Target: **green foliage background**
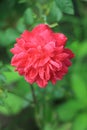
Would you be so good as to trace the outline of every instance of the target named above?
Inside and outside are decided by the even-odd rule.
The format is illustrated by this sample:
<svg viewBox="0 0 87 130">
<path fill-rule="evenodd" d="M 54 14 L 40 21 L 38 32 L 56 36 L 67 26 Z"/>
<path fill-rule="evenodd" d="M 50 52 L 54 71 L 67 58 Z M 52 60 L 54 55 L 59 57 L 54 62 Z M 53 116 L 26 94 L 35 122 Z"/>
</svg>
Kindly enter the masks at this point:
<svg viewBox="0 0 87 130">
<path fill-rule="evenodd" d="M 0 119 L 0 130 L 40 130 L 38 129 L 45 130 L 87 130 L 87 84 L 86 86 L 87 78 L 87 0 L 1 0 L 0 3 L 0 114 L 1 112 Z M 21 77 L 15 72 L 13 67 L 11 67 L 10 62 L 12 56 L 9 50 L 13 47 L 16 38 L 20 36 L 20 35 L 25 29 L 30 30 L 39 23 L 46 23 L 50 25 L 55 32 L 62 32 L 68 37 L 68 41 L 67 45 L 75 54 L 75 58 L 72 60 L 73 64 L 70 68 L 68 73 L 61 82 L 60 80 L 54 87 L 50 82 L 45 89 L 40 89 L 35 83 L 34 86 L 35 92 L 37 99 L 38 103 L 37 112 L 35 107 L 34 107 L 31 90 L 29 84 L 25 81 L 23 77 Z"/>
</svg>

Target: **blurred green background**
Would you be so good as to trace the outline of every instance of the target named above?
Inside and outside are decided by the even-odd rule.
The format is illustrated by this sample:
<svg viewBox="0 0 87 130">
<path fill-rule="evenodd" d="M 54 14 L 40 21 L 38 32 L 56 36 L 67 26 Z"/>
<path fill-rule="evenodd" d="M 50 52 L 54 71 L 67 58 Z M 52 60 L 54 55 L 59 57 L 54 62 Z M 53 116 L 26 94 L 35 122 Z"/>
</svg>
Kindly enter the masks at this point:
<svg viewBox="0 0 87 130">
<path fill-rule="evenodd" d="M 87 130 L 87 82 L 87 25 L 87 0 L 0 0 L 0 130 Z M 50 25 L 55 32 L 61 32 L 65 34 L 68 38 L 67 46 L 75 53 L 75 58 L 72 60 L 73 64 L 69 69 L 68 74 L 64 77 L 62 81 L 59 81 L 54 87 L 50 82 L 45 89 L 40 89 L 35 83 L 34 86 L 35 92 L 38 103 L 37 111 L 33 103 L 32 93 L 29 84 L 25 81 L 23 77 L 19 76 L 16 71 L 15 73 L 13 67 L 11 67 L 10 62 L 12 56 L 9 50 L 13 47 L 16 38 L 20 36 L 20 35 L 25 29 L 30 30 L 39 23 L 46 23 Z"/>
</svg>

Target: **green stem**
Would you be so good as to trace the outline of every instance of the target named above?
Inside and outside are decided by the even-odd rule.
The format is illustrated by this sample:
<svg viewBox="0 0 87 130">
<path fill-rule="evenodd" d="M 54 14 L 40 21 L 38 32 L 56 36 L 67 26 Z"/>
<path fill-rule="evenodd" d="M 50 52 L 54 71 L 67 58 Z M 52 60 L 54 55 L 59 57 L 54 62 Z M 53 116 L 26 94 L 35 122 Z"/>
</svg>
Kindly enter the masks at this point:
<svg viewBox="0 0 87 130">
<path fill-rule="evenodd" d="M 33 85 L 30 85 L 31 89 L 32 95 L 33 100 L 35 109 L 35 115 L 36 121 L 40 129 L 41 127 L 42 129 L 42 120 L 41 122 L 39 111 L 40 113 L 39 108 L 40 107 L 36 97 L 35 92 Z"/>
<path fill-rule="evenodd" d="M 36 105 L 34 106 L 37 106 L 37 102 L 35 93 L 33 85 L 30 85 L 31 90 L 33 99 L 34 104 Z"/>
</svg>

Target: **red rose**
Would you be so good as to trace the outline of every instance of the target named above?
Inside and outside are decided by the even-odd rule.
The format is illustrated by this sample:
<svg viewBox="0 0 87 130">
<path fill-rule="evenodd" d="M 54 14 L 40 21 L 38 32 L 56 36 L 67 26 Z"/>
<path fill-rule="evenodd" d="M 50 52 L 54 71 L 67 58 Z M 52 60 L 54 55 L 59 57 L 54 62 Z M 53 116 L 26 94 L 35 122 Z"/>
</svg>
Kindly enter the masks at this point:
<svg viewBox="0 0 87 130">
<path fill-rule="evenodd" d="M 45 87 L 48 83 L 48 81 L 50 81 L 54 84 L 55 84 L 57 80 L 61 80 L 66 73 L 68 72 L 68 68 L 71 64 L 70 59 L 74 57 L 74 55 L 71 50 L 70 50 L 64 47 L 67 41 L 67 37 L 64 34 L 60 33 L 54 33 L 48 25 L 44 24 L 41 24 L 37 26 L 30 32 L 26 30 L 25 30 L 21 36 L 21 37 L 16 39 L 17 42 L 11 50 L 11 51 L 14 55 L 11 61 L 11 65 L 16 67 L 16 71 L 18 71 L 20 75 L 24 75 L 26 81 L 30 83 L 31 84 L 35 82 L 40 86 L 38 87 Z"/>
</svg>

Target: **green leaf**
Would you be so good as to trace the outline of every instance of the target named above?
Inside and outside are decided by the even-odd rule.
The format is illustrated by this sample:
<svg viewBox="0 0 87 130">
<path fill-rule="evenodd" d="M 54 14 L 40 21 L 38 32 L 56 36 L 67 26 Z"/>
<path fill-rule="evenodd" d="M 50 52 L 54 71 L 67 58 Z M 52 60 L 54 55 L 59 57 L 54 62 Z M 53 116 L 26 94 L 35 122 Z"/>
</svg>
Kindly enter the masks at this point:
<svg viewBox="0 0 87 130">
<path fill-rule="evenodd" d="M 0 82 L 5 83 L 6 81 L 6 77 L 2 74 L 0 74 Z"/>
<path fill-rule="evenodd" d="M 81 108 L 81 104 L 77 101 L 73 100 L 70 100 L 65 103 L 59 106 L 58 106 L 57 110 L 59 119 L 63 121 L 67 121 L 72 119 L 77 113 L 77 111 Z"/>
<path fill-rule="evenodd" d="M 31 8 L 27 8 L 25 12 L 24 13 L 24 20 L 26 24 L 30 24 L 30 25 L 34 23 L 34 21 L 33 12 Z"/>
<path fill-rule="evenodd" d="M 81 113 L 83 114 L 79 114 L 77 118 L 75 119 L 73 123 L 72 130 L 87 130 L 87 113 Z"/>
<path fill-rule="evenodd" d="M 3 106 L 4 104 L 4 102 L 2 98 L 0 98 L 0 106 Z"/>
<path fill-rule="evenodd" d="M 22 33 L 25 29 L 26 31 L 26 26 L 24 22 L 24 18 L 20 18 L 17 23 L 16 27 L 19 32 L 20 33 Z"/>
<path fill-rule="evenodd" d="M 0 112 L 8 115 L 13 114 L 15 114 L 19 112 L 23 107 L 24 100 L 21 98 L 11 93 L 7 93 L 7 98 L 3 99 L 4 103 L 4 105 L 2 106 L 0 106 Z"/>
<path fill-rule="evenodd" d="M 26 0 L 18 0 L 18 3 L 22 4 L 20 3 L 26 3 L 28 1 Z"/>
<path fill-rule="evenodd" d="M 10 72 L 11 71 L 8 66 L 2 64 L 3 66 L 4 67 L 0 67 L 0 71 L 1 73 L 4 72 Z"/>
<path fill-rule="evenodd" d="M 8 28 L 5 32 L 6 42 L 5 41 L 6 45 L 7 45 L 12 43 L 16 41 L 15 40 L 19 35 L 19 34 L 16 30 L 12 28 Z"/>
<path fill-rule="evenodd" d="M 5 46 L 6 41 L 5 36 L 5 32 L 4 31 L 0 31 L 0 40 L 1 46 Z"/>
<path fill-rule="evenodd" d="M 61 11 L 67 14 L 74 14 L 73 3 L 72 5 L 72 0 L 55 0 L 57 5 L 60 9 Z"/>
<path fill-rule="evenodd" d="M 49 15 L 47 17 L 47 21 L 50 23 L 56 22 L 60 21 L 63 15 L 61 11 L 57 6 L 55 2 L 53 2 L 52 5 Z"/>
<path fill-rule="evenodd" d="M 19 35 L 19 34 L 16 30 L 12 28 L 9 28 L 4 31 L 0 31 L 0 41 L 2 46 L 7 46 L 12 43 L 16 41 L 15 40 Z"/>
<path fill-rule="evenodd" d="M 75 95 L 77 98 L 78 99 L 85 105 L 87 105 L 87 88 L 83 78 L 82 77 L 82 76 L 75 73 L 75 74 L 72 75 L 71 82 L 73 91 L 75 94 Z"/>
<path fill-rule="evenodd" d="M 14 68 L 8 65 L 8 70 L 9 68 L 10 72 L 3 72 L 3 73 L 6 78 L 6 83 L 9 84 L 18 80 L 22 77 L 20 76 L 19 76 L 17 72 L 14 71 Z"/>
<path fill-rule="evenodd" d="M 45 124 L 44 129 L 42 130 L 53 130 L 51 125 L 49 124 Z"/>
<path fill-rule="evenodd" d="M 7 91 L 4 89 L 0 88 L 0 105 L 4 106 L 4 100 L 7 96 Z"/>
<path fill-rule="evenodd" d="M 81 59 L 83 57 L 86 55 L 87 55 L 87 41 L 83 42 L 79 45 L 81 46 L 79 47 L 77 56 L 79 56 L 77 58 Z"/>
<path fill-rule="evenodd" d="M 29 103 L 31 103 L 32 100 L 33 102 L 31 90 L 29 85 L 30 84 L 26 82 L 23 77 L 17 81 L 17 83 L 16 88 L 14 84 L 13 94 L 14 92 L 14 94 L 19 96 L 20 97 L 25 100 L 24 104 L 23 104 L 25 108 L 28 104 L 29 106 Z M 29 101 L 30 101 L 31 102 L 29 102 Z"/>
<path fill-rule="evenodd" d="M 60 130 L 71 130 L 71 125 L 73 124 L 69 123 L 64 123 L 57 129 Z"/>
</svg>

